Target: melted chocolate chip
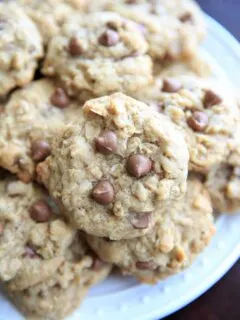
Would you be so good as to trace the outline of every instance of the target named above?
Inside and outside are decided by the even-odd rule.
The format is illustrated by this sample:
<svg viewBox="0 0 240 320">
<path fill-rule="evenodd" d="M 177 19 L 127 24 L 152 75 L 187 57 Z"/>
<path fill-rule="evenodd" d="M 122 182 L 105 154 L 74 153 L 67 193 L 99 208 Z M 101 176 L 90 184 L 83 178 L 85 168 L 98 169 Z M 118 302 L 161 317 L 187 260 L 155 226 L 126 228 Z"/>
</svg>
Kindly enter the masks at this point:
<svg viewBox="0 0 240 320">
<path fill-rule="evenodd" d="M 106 31 L 101 34 L 98 40 L 101 45 L 108 47 L 114 46 L 118 43 L 120 39 L 119 34 L 115 31 L 111 29 L 107 29 Z"/>
<path fill-rule="evenodd" d="M 70 103 L 70 100 L 68 96 L 65 91 L 61 88 L 56 88 L 55 92 L 52 94 L 51 99 L 50 98 L 52 104 L 57 107 L 61 109 L 68 107 Z"/>
<path fill-rule="evenodd" d="M 114 189 L 112 185 L 109 181 L 105 180 L 103 181 L 99 181 L 95 186 L 92 191 L 92 198 L 98 203 L 103 205 L 107 205 L 111 203 L 113 201 L 115 194 Z"/>
<path fill-rule="evenodd" d="M 139 213 L 131 214 L 130 223 L 131 221 L 132 226 L 136 229 L 145 229 L 149 227 L 151 216 L 152 215 L 151 212 L 147 212 L 143 213 Z"/>
<path fill-rule="evenodd" d="M 198 111 L 197 111 L 193 113 L 191 117 L 188 118 L 187 122 L 190 128 L 191 127 L 194 131 L 199 132 L 203 132 L 206 128 L 208 124 L 208 116 L 206 113 Z"/>
<path fill-rule="evenodd" d="M 106 26 L 110 29 L 114 30 L 115 31 L 119 30 L 118 29 L 118 28 L 117 24 L 113 21 L 108 21 L 110 22 L 107 22 Z"/>
<path fill-rule="evenodd" d="M 117 149 L 117 137 L 115 133 L 115 132 L 108 130 L 109 131 L 104 131 L 100 133 L 100 135 L 96 138 L 95 142 L 96 150 L 101 153 L 104 154 L 106 154 L 115 153 Z"/>
<path fill-rule="evenodd" d="M 221 103 L 222 102 L 222 98 L 220 97 L 215 93 L 211 90 L 207 90 L 206 89 L 204 98 L 203 103 L 205 108 L 209 108 L 215 105 L 217 105 Z"/>
<path fill-rule="evenodd" d="M 167 78 L 169 79 L 165 79 L 163 80 L 162 91 L 164 92 L 173 93 L 178 92 L 181 88 L 182 87 L 180 82 L 176 79 L 172 78 Z"/>
<path fill-rule="evenodd" d="M 152 161 L 148 158 L 142 155 L 137 154 L 129 157 L 127 161 L 127 170 L 130 175 L 134 177 L 138 178 L 142 177 L 146 175 L 151 171 L 152 167 Z"/>
<path fill-rule="evenodd" d="M 44 140 L 40 140 L 32 142 L 31 150 L 32 158 L 35 161 L 43 161 L 46 157 L 50 155 L 50 146 L 48 142 Z"/>
<path fill-rule="evenodd" d="M 83 51 L 83 47 L 80 40 L 78 38 L 74 37 L 72 37 L 69 42 L 68 49 L 69 53 L 73 56 L 77 56 L 82 54 L 84 50 Z"/>
<path fill-rule="evenodd" d="M 185 12 L 187 13 L 185 13 L 181 16 L 179 18 L 180 21 L 184 23 L 189 22 L 193 22 L 193 18 L 191 13 Z"/>
<path fill-rule="evenodd" d="M 47 222 L 50 220 L 52 215 L 52 211 L 48 204 L 43 200 L 38 200 L 31 206 L 30 211 L 30 215 L 33 220 L 37 222 Z"/>
</svg>

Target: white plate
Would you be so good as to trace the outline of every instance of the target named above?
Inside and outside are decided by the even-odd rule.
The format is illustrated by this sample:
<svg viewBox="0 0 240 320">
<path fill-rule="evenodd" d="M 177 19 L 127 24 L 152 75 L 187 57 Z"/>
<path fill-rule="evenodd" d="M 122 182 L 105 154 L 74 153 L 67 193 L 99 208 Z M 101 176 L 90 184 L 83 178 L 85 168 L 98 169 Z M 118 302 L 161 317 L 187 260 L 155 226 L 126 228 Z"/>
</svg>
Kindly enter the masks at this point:
<svg viewBox="0 0 240 320">
<path fill-rule="evenodd" d="M 240 256 L 240 215 L 234 216 L 220 216 L 216 222 L 217 228 L 217 232 L 210 245 L 199 257 L 189 269 L 154 286 L 143 285 L 138 283 L 132 278 L 123 278 L 111 277 L 103 283 L 97 286 L 91 290 L 89 295 L 82 305 L 68 320 L 84 319 L 85 320 L 148 320 L 159 319 L 172 313 L 183 307 L 201 295 L 223 276 Z M 227 86 L 229 84 L 224 72 L 215 64 L 214 59 L 226 72 L 229 79 L 233 84 L 239 86 L 240 82 L 240 46 L 234 38 L 222 27 L 212 19 L 210 17 L 206 17 L 209 29 L 209 35 L 204 46 L 208 59 L 214 64 L 214 72 Z M 0 320 L 18 320 L 23 319 L 19 313 L 13 308 L 5 298 L 0 296 Z"/>
</svg>

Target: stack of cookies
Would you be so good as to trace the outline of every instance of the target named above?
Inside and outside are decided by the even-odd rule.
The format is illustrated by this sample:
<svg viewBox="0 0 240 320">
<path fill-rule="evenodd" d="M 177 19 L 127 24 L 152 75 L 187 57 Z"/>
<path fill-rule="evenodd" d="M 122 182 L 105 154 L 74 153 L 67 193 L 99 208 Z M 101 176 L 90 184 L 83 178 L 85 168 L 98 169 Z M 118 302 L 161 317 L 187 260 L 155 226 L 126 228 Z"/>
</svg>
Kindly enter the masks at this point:
<svg viewBox="0 0 240 320">
<path fill-rule="evenodd" d="M 5 292 L 24 315 L 38 319 L 63 319 L 78 307 L 90 287 L 107 277 L 114 266 L 123 274 L 135 276 L 139 281 L 153 284 L 188 267 L 210 241 L 215 232 L 214 213 L 235 212 L 240 209 L 240 121 L 239 108 L 232 92 L 209 77 L 210 68 L 199 53 L 199 46 L 205 35 L 205 25 L 200 8 L 191 0 L 131 0 L 126 1 L 94 0 L 9 0 L 0 3 L 0 206 L 0 282 Z"/>
</svg>

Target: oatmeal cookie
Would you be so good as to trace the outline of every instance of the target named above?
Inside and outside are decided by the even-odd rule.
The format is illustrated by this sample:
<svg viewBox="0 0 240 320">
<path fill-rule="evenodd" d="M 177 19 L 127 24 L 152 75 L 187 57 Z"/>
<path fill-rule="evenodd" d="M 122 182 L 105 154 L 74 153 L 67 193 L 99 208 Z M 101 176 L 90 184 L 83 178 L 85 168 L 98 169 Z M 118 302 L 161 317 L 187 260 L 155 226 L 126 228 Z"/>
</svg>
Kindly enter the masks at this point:
<svg viewBox="0 0 240 320">
<path fill-rule="evenodd" d="M 0 181 L 0 281 L 8 281 L 11 286 L 23 289 L 34 283 L 35 284 L 52 274 L 63 261 L 63 257 L 65 250 L 72 242 L 74 234 L 74 230 L 70 227 L 59 217 L 48 196 L 44 190 L 34 184 L 25 184 L 12 176 L 8 177 Z"/>
<path fill-rule="evenodd" d="M 78 94 L 84 91 L 90 92 L 95 95 L 99 96 L 118 91 L 128 92 L 137 90 L 146 85 L 152 80 L 152 62 L 149 56 L 146 55 L 147 49 L 147 44 L 141 32 L 136 24 L 123 18 L 116 13 L 106 12 L 102 12 L 82 16 L 78 15 L 72 16 L 64 25 L 61 30 L 61 34 L 52 40 L 49 45 L 47 54 L 43 68 L 43 73 L 49 76 L 55 76 L 62 81 L 69 94 Z"/>
<path fill-rule="evenodd" d="M 36 285 L 30 287 L 22 291 L 11 291 L 7 287 L 7 293 L 19 309 L 28 317 L 40 319 L 55 320 L 63 319 L 77 308 L 86 295 L 89 288 L 93 285 L 105 279 L 108 275 L 112 267 L 87 253 L 85 246 L 83 248 L 81 239 L 78 239 L 77 252 L 74 244 L 67 250 L 64 262 L 57 269 L 54 274 L 46 280 Z"/>
<path fill-rule="evenodd" d="M 6 95 L 13 89 L 17 87 L 21 87 L 25 85 L 33 79 L 35 71 L 38 65 L 38 60 L 43 57 L 43 48 L 42 39 L 37 28 L 31 20 L 25 14 L 20 7 L 14 4 L 4 3 L 0 3 L 0 98 Z"/>
<path fill-rule="evenodd" d="M 49 41 L 52 37 L 57 35 L 61 26 L 65 20 L 77 11 L 79 12 L 83 12 L 88 1 L 89 0 L 46 0 L 42 1 L 36 0 L 12 0 L 12 2 L 16 2 L 36 24 L 43 38 L 45 44 L 47 45 Z"/>
<path fill-rule="evenodd" d="M 239 212 L 240 208 L 240 122 L 238 125 L 238 129 L 235 134 L 231 152 L 226 162 L 213 167 L 207 176 L 206 181 L 206 186 L 209 191 L 212 201 L 214 209 L 219 213 L 226 212 L 230 213 L 234 213 Z"/>
<path fill-rule="evenodd" d="M 38 175 L 55 199 L 63 206 L 63 210 L 77 228 L 91 234 L 116 239 L 131 238 L 145 234 L 152 228 L 156 217 L 155 210 L 159 203 L 163 208 L 166 201 L 178 199 L 185 194 L 188 163 L 188 151 L 182 132 L 166 117 L 150 109 L 144 104 L 120 93 L 109 96 L 90 100 L 83 106 L 83 116 L 78 118 L 78 123 L 65 126 L 60 130 L 53 142 L 50 155 L 44 162 L 39 164 L 37 168 Z"/>
<path fill-rule="evenodd" d="M 176 202 L 170 202 L 168 207 L 161 214 L 157 223 L 152 232 L 143 237 L 128 240 L 114 241 L 107 239 L 86 235 L 86 239 L 88 243 L 101 259 L 114 264 L 121 268 L 125 273 L 134 275 L 141 281 L 149 283 L 153 283 L 168 276 L 176 273 L 189 266 L 199 253 L 206 247 L 214 233 L 214 229 L 211 201 L 208 192 L 201 182 L 196 177 L 190 177 L 188 184 L 188 190 L 184 199 Z"/>
<path fill-rule="evenodd" d="M 104 7 L 109 10 L 117 12 L 123 16 L 138 23 L 149 44 L 149 52 L 152 58 L 160 61 L 185 59 L 189 61 L 196 52 L 197 52 L 199 44 L 203 39 L 205 35 L 205 25 L 202 13 L 199 7 L 195 2 L 188 0 L 164 0 L 148 1 L 137 0 L 135 1 L 110 1 Z"/>
<path fill-rule="evenodd" d="M 65 122 L 69 122 L 75 120 L 81 111 L 82 103 L 70 99 L 62 88 L 58 88 L 51 80 L 44 79 L 33 82 L 23 89 L 14 92 L 8 102 L 4 105 L 0 114 L 0 166 L 18 175 L 21 180 L 28 182 L 34 178 L 35 172 L 35 167 L 38 162 L 43 160 L 51 153 L 49 142 L 54 133 L 54 129 Z"/>
<path fill-rule="evenodd" d="M 145 102 L 150 106 L 167 116 L 176 124 L 184 130 L 190 154 L 190 159 L 189 170 L 206 173 L 210 170 L 212 166 L 220 163 L 226 160 L 231 150 L 230 144 L 237 127 L 237 122 L 239 118 L 239 111 L 232 93 L 221 86 L 216 82 L 192 76 L 178 76 L 176 77 L 156 78 L 154 85 L 148 87 L 144 90 L 139 91 L 134 94 L 134 97 Z"/>
</svg>

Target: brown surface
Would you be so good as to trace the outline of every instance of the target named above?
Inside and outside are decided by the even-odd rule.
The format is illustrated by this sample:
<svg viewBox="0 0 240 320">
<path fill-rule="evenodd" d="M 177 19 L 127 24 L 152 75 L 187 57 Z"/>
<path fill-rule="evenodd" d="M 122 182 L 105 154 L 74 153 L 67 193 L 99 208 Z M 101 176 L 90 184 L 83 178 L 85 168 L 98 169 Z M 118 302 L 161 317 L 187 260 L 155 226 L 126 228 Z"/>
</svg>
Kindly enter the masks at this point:
<svg viewBox="0 0 240 320">
<path fill-rule="evenodd" d="M 226 276 L 221 280 L 205 294 L 185 308 L 164 319 L 167 320 L 240 320 L 240 259 L 232 269 L 228 272 Z"/>
</svg>

